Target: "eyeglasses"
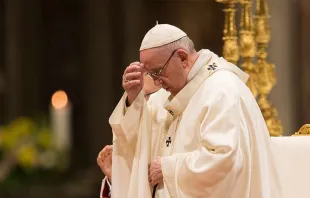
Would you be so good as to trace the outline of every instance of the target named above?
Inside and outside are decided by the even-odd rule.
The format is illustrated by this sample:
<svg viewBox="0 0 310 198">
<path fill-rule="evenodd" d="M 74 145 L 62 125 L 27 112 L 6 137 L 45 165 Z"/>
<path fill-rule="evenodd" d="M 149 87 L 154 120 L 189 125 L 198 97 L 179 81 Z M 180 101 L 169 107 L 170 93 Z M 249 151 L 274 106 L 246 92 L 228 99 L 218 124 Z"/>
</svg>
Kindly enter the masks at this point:
<svg viewBox="0 0 310 198">
<path fill-rule="evenodd" d="M 147 75 L 151 77 L 153 80 L 157 80 L 159 77 L 160 79 L 160 77 L 162 73 L 165 69 L 169 63 L 172 57 L 178 49 L 177 49 L 173 51 L 168 59 L 164 65 L 164 66 L 157 70 L 153 72 L 147 72 Z"/>
</svg>

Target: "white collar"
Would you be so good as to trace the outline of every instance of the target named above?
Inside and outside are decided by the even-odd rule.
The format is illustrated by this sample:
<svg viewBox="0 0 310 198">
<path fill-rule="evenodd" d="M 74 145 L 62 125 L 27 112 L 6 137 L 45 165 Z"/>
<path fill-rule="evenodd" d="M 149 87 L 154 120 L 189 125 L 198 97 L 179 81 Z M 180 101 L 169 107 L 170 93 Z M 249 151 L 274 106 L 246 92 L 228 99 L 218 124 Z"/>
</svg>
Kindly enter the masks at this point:
<svg viewBox="0 0 310 198">
<path fill-rule="evenodd" d="M 198 52 L 199 56 L 195 62 L 189 73 L 187 77 L 187 82 L 191 81 L 196 75 L 201 68 L 206 65 L 208 61 L 209 61 L 211 57 L 212 59 L 213 60 L 218 58 L 218 56 L 209 50 L 207 49 L 202 49 Z"/>
</svg>

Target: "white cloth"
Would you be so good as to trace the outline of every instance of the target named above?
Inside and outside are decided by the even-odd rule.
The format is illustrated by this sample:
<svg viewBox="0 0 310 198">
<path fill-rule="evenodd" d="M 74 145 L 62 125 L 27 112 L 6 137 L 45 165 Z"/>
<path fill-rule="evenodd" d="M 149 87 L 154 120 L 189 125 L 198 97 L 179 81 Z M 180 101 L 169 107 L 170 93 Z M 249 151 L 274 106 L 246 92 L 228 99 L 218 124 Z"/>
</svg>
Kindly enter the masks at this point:
<svg viewBox="0 0 310 198">
<path fill-rule="evenodd" d="M 218 56 L 209 50 L 208 49 L 204 49 L 204 50 L 199 51 L 199 56 L 195 62 L 189 73 L 187 77 L 187 82 L 188 82 L 193 79 L 198 72 L 201 68 L 201 67 L 205 66 L 208 62 L 213 62 L 213 60 L 215 60 L 219 58 Z"/>
<path fill-rule="evenodd" d="M 109 121 L 113 130 L 114 136 L 113 154 L 112 183 L 112 194 L 113 198 L 135 197 L 140 198 L 146 198 L 151 197 L 151 189 L 148 183 L 148 164 L 158 156 L 162 157 L 162 167 L 164 179 L 164 184 L 159 185 L 156 194 L 159 198 L 167 197 L 204 198 L 279 198 L 279 184 L 277 180 L 277 171 L 273 161 L 273 155 L 268 131 L 259 108 L 254 97 L 245 84 L 249 76 L 237 67 L 221 58 L 214 57 L 207 65 L 200 65 L 196 62 L 200 68 L 187 84 L 171 101 L 167 100 L 169 94 L 163 90 L 153 94 L 147 105 L 141 92 L 123 116 L 123 112 L 126 98 L 125 94 L 111 116 Z M 213 52 L 202 50 L 197 60 L 204 59 Z M 166 141 L 170 142 L 169 147 L 166 146 Z"/>
<path fill-rule="evenodd" d="M 272 142 L 276 145 L 276 150 L 277 168 L 279 172 L 279 176 L 282 187 L 282 198 L 310 198 L 309 178 L 310 180 L 310 157 L 310 136 L 291 136 L 289 137 L 272 137 Z"/>
</svg>

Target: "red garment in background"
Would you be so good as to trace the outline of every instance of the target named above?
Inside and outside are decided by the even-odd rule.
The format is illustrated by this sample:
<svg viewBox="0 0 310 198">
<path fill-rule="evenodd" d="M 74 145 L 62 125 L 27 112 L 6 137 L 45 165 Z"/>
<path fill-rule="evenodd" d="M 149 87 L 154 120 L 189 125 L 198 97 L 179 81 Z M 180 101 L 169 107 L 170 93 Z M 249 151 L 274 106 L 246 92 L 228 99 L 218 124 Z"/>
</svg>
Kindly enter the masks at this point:
<svg viewBox="0 0 310 198">
<path fill-rule="evenodd" d="M 101 190 L 100 194 L 100 198 L 111 198 L 110 193 L 110 187 L 108 183 L 107 178 L 105 178 L 102 182 Z"/>
</svg>

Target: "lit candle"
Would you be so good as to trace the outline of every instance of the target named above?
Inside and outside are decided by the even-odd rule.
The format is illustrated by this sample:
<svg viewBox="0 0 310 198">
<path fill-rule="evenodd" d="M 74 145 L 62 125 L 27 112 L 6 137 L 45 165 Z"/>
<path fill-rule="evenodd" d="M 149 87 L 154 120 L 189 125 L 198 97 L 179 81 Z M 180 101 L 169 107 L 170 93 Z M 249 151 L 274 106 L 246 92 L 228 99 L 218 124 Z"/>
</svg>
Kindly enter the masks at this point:
<svg viewBox="0 0 310 198">
<path fill-rule="evenodd" d="M 58 91 L 53 94 L 51 102 L 50 114 L 51 118 L 51 126 L 53 133 L 54 142 L 57 150 L 62 151 L 70 150 L 71 146 L 71 105 L 68 99 L 67 94 L 63 91 Z"/>
</svg>

